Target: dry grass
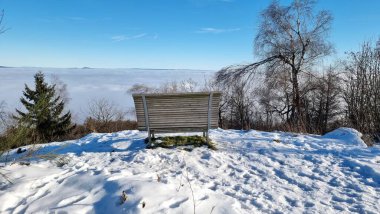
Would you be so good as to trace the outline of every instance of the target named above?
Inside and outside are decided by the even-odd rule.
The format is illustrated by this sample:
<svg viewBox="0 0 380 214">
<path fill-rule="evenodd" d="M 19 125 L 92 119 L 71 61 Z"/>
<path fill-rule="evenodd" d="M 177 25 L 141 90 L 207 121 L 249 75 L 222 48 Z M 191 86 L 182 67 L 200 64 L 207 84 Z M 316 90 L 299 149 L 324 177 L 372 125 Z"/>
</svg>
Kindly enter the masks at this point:
<svg viewBox="0 0 380 214">
<path fill-rule="evenodd" d="M 151 144 L 147 144 L 147 148 L 154 149 L 159 147 L 166 148 L 187 147 L 184 149 L 188 150 L 197 147 L 207 146 L 209 148 L 213 150 L 218 150 L 213 142 L 207 142 L 206 138 L 205 137 L 194 135 L 196 136 L 169 136 L 153 138 L 151 140 Z M 148 143 L 148 137 L 144 142 Z"/>
</svg>

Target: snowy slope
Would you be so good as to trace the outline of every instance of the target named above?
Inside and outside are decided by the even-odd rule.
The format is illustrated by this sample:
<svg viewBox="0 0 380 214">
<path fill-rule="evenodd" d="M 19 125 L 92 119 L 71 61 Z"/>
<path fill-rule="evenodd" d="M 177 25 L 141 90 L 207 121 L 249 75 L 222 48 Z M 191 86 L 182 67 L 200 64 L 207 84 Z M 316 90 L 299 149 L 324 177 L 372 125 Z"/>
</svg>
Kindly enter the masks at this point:
<svg viewBox="0 0 380 214">
<path fill-rule="evenodd" d="M 198 148 L 190 152 L 178 149 L 165 149 L 145 150 L 143 140 L 146 136 L 146 132 L 128 131 L 106 134 L 91 134 L 79 140 L 48 144 L 43 148 L 43 152 L 52 151 L 67 155 L 70 159 L 69 164 L 58 168 L 53 161 L 33 160 L 30 166 L 11 165 L 1 169 L 15 183 L 10 185 L 3 182 L 0 187 L 0 213 L 31 213 L 35 212 L 48 213 L 54 212 L 82 213 L 193 213 L 194 204 L 196 213 L 335 213 L 343 212 L 378 213 L 380 209 L 380 147 L 367 148 L 359 138 L 360 134 L 353 129 L 342 128 L 323 136 L 276 133 L 253 131 L 215 130 L 211 131 L 211 138 L 217 143 L 218 151 L 212 151 L 205 148 Z M 121 203 L 120 198 L 124 190 L 128 198 L 125 203 Z"/>
</svg>

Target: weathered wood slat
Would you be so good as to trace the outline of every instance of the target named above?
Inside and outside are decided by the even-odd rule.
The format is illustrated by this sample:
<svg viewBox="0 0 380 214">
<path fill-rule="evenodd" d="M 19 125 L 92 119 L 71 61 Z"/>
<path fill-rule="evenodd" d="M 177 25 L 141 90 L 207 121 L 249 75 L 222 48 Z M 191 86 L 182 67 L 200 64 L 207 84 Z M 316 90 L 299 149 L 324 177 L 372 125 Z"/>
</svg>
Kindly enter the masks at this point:
<svg viewBox="0 0 380 214">
<path fill-rule="evenodd" d="M 191 111 L 180 111 L 174 112 L 166 111 L 162 111 L 148 112 L 149 116 L 153 117 L 157 116 L 159 117 L 163 117 L 174 116 L 172 117 L 178 116 L 182 116 L 189 117 L 186 115 L 191 114 L 194 116 L 201 116 L 208 115 L 207 113 L 200 111 L 193 111 L 189 110 Z M 137 116 L 144 116 L 144 114 L 140 113 L 138 113 Z M 212 114 L 214 113 L 210 114 L 213 116 L 217 116 L 217 114 Z"/>
<path fill-rule="evenodd" d="M 174 124 L 191 123 L 196 123 L 207 124 L 207 118 L 206 120 L 202 119 L 198 120 L 182 119 L 178 120 L 179 119 L 171 118 L 173 119 L 161 120 L 152 120 L 148 123 L 153 124 L 167 124 L 171 123 Z M 217 120 L 211 120 L 211 123 L 217 122 Z"/>
<path fill-rule="evenodd" d="M 178 132 L 181 131 L 185 132 L 188 129 L 190 129 L 202 131 L 207 130 L 207 126 L 199 126 L 195 128 L 194 127 L 184 126 L 179 126 L 175 127 L 170 127 L 164 128 L 160 127 L 156 127 L 152 130 L 155 132 L 158 130 L 165 130 L 170 133 L 172 131 L 177 130 Z M 137 127 L 141 130 L 142 130 L 146 131 L 145 127 Z M 211 128 L 217 128 L 217 126 L 211 126 Z"/>
<path fill-rule="evenodd" d="M 214 92 L 210 98 L 210 92 L 198 92 L 196 93 L 182 93 L 160 94 L 132 94 L 134 100 L 136 111 L 136 115 L 138 122 L 138 128 L 141 130 L 146 130 L 149 124 L 149 130 L 156 132 L 169 132 L 192 131 L 206 131 L 210 128 L 218 128 L 218 118 L 219 102 L 221 94 L 220 92 Z M 146 103 L 145 107 L 147 114 L 147 118 L 144 109 L 143 95 Z M 144 121 L 148 118 L 148 124 Z"/>
<path fill-rule="evenodd" d="M 148 115 L 160 114 L 171 113 L 175 114 L 173 113 L 181 114 L 179 113 L 186 114 L 206 114 L 208 113 L 204 111 L 204 110 L 196 108 L 185 108 L 173 110 L 172 111 L 168 108 L 164 109 L 154 109 L 154 110 L 151 108 L 148 113 L 150 114 Z M 212 108 L 212 111 L 214 111 L 218 112 L 218 109 L 216 108 Z M 142 112 L 136 112 L 139 114 L 145 114 Z"/>
<path fill-rule="evenodd" d="M 167 96 L 171 97 L 178 96 L 183 97 L 184 94 L 188 97 L 194 96 L 209 95 L 210 93 L 210 92 L 185 92 L 187 93 L 160 93 L 142 94 L 134 94 L 131 96 L 136 96 L 141 97 L 141 95 L 145 95 L 147 97 L 163 97 Z M 216 92 L 211 92 L 212 93 L 217 94 L 219 93 L 220 95 L 220 92 L 214 91 Z"/>
<path fill-rule="evenodd" d="M 194 115 L 193 118 L 189 118 L 183 115 L 168 115 L 163 117 L 159 115 L 150 115 L 150 122 L 152 121 L 161 120 L 165 121 L 166 120 L 179 120 L 177 121 L 185 120 L 189 120 L 196 121 L 203 118 L 208 115 Z M 205 122 L 207 119 L 206 117 Z"/>
<path fill-rule="evenodd" d="M 164 128 L 179 127 L 195 127 L 193 128 L 200 127 L 207 127 L 207 124 L 203 123 L 186 123 L 178 124 L 169 124 L 163 123 L 165 124 L 150 124 L 150 128 L 153 130 L 158 129 L 156 128 L 161 128 L 166 127 Z M 218 127 L 217 124 L 211 124 L 210 126 L 214 128 L 216 128 Z M 146 130 L 146 128 L 147 127 L 143 126 L 144 128 L 142 129 Z"/>
</svg>

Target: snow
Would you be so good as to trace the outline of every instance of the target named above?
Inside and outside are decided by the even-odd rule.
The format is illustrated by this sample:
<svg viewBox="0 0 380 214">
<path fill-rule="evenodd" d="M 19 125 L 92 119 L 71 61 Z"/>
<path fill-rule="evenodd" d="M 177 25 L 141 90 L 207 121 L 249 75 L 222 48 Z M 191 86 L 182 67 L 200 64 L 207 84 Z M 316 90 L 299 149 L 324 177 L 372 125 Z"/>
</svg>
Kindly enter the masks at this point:
<svg viewBox="0 0 380 214">
<path fill-rule="evenodd" d="M 361 140 L 362 135 L 361 133 L 354 129 L 350 128 L 339 128 L 335 130 L 324 135 L 323 137 L 326 138 L 332 139 L 336 139 L 339 141 L 337 142 L 342 142 L 346 144 L 356 145 L 359 144 L 363 146 L 367 146 L 366 145 L 362 139 Z"/>
<path fill-rule="evenodd" d="M 217 129 L 211 131 L 210 136 L 218 148 L 217 152 L 206 148 L 196 148 L 190 152 L 178 149 L 146 149 L 143 141 L 147 133 L 133 130 L 114 133 L 92 134 L 78 140 L 51 143 L 42 146 L 40 154 L 51 151 L 67 157 L 70 161 L 60 168 L 52 161 L 34 159 L 29 166 L 15 164 L 6 166 L 0 169 L 13 183 L 2 182 L 0 186 L 0 213 L 7 213 L 159 213 L 192 213 L 195 205 L 195 213 L 336 213 L 341 212 L 378 213 L 380 209 L 380 147 L 367 148 L 360 139 L 360 133 L 353 129 L 341 128 L 322 136 L 277 132 L 246 131 Z M 123 190 L 128 197 L 122 204 L 121 197 Z M 13 159 L 16 154 L 13 150 L 10 155 Z"/>
</svg>

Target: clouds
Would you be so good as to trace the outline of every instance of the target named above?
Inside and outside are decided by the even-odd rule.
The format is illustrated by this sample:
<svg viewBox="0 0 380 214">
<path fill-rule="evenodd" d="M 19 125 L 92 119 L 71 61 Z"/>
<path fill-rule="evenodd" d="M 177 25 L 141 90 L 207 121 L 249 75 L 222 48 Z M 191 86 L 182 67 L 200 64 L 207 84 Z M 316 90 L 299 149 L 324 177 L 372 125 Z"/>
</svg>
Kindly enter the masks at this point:
<svg viewBox="0 0 380 214">
<path fill-rule="evenodd" d="M 138 33 L 140 34 L 130 35 L 121 34 L 119 35 L 115 35 L 109 38 L 114 42 L 119 42 L 131 40 L 143 39 L 143 38 L 156 40 L 157 38 L 158 40 L 159 36 L 157 33 L 152 34 L 144 33 Z M 200 28 L 199 30 L 195 31 L 195 33 L 204 34 L 219 34 L 233 32 L 239 31 L 242 29 L 238 28 L 218 28 L 209 27 L 205 28 Z"/>
<path fill-rule="evenodd" d="M 240 31 L 242 29 L 238 28 L 215 28 L 210 27 L 206 28 L 202 28 L 195 32 L 198 33 L 209 33 L 216 34 L 232 32 Z"/>
<path fill-rule="evenodd" d="M 111 40 L 115 42 L 119 42 L 127 40 L 131 40 L 143 38 L 147 36 L 149 34 L 145 33 L 139 33 L 141 34 L 131 35 L 133 36 L 120 35 L 116 35 L 111 37 Z"/>
<path fill-rule="evenodd" d="M 131 40 L 146 39 L 150 39 L 157 40 L 159 37 L 158 33 L 138 33 L 140 34 L 128 35 L 122 34 L 111 36 L 110 39 L 113 42 L 119 42 Z M 203 28 L 198 29 L 200 30 L 195 31 L 195 33 L 202 34 L 218 34 L 227 33 L 236 32 L 241 30 L 241 28 L 220 28 L 207 27 Z"/>
</svg>

